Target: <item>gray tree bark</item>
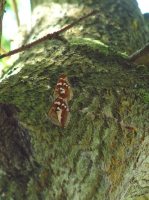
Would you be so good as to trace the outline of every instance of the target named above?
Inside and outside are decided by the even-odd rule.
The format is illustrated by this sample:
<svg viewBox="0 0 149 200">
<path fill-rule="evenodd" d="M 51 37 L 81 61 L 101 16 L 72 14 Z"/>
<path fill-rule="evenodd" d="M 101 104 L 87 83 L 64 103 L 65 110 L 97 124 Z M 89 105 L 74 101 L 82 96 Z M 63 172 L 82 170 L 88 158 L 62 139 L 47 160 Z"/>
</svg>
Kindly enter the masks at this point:
<svg viewBox="0 0 149 200">
<path fill-rule="evenodd" d="M 148 68 L 144 66 L 138 66 L 128 63 L 127 56 L 119 52 L 132 52 L 144 44 L 148 38 L 148 30 L 135 1 L 115 1 L 100 1 L 100 3 L 96 1 L 81 1 L 77 4 L 63 2 L 55 3 L 44 2 L 35 8 L 33 15 L 36 20 L 35 26 L 25 41 L 30 42 L 34 39 L 59 28 L 95 8 L 100 11 L 96 16 L 92 16 L 64 34 L 62 39 L 53 39 L 40 44 L 21 54 L 19 58 L 4 76 L 0 86 L 0 132 L 1 136 L 0 159 L 1 170 L 0 193 L 2 199 L 27 199 L 31 200 L 42 199 L 59 200 L 63 199 L 74 200 L 141 200 L 149 198 L 149 173 L 148 169 L 149 163 L 149 138 L 148 134 L 149 128 L 148 119 L 149 115 L 148 106 L 149 99 L 148 86 Z M 72 86 L 74 95 L 73 99 L 69 104 L 71 112 L 71 118 L 67 128 L 61 128 L 55 125 L 49 120 L 48 113 L 53 101 L 53 91 L 58 78 L 62 73 L 66 73 Z"/>
</svg>

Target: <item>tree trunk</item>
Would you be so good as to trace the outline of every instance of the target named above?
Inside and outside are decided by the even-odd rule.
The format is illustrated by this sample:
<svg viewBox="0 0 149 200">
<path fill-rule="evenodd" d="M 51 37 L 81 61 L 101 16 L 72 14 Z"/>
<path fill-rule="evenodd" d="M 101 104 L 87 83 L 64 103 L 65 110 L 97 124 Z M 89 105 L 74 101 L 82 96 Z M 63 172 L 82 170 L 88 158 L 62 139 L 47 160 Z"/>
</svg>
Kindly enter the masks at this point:
<svg viewBox="0 0 149 200">
<path fill-rule="evenodd" d="M 73 4 L 62 4 L 47 3 L 35 8 L 34 15 L 37 24 L 28 38 L 28 42 L 45 34 L 54 29 L 58 29 L 65 24 L 69 23 L 74 19 L 88 12 L 93 8 L 100 9 L 98 14 L 89 18 L 65 33 L 63 37 L 43 42 L 20 55 L 20 57 L 4 76 L 0 86 L 0 132 L 1 136 L 0 161 L 1 166 L 0 193 L 2 199 L 27 199 L 31 200 L 42 199 L 59 200 L 63 199 L 74 200 L 135 200 L 149 198 L 149 174 L 148 170 L 149 160 L 148 154 L 149 148 L 148 125 L 148 104 L 149 100 L 148 87 L 148 68 L 144 66 L 136 66 L 128 62 L 127 57 L 117 51 L 131 52 L 146 42 L 147 38 L 146 31 L 142 15 L 137 7 L 136 1 L 123 1 L 121 4 L 118 0 L 108 5 L 104 2 L 89 1 L 90 5 L 82 0 L 81 5 Z M 54 100 L 53 91 L 59 76 L 63 73 L 67 75 L 73 89 L 74 96 L 69 104 L 71 115 L 70 121 L 67 128 L 58 127 L 51 122 L 48 116 L 49 110 Z M 56 11 L 62 14 L 58 19 Z M 132 22 L 137 30 L 133 30 Z M 104 45 L 102 41 L 111 46 Z M 129 11 L 130 15 L 125 14 Z"/>
<path fill-rule="evenodd" d="M 49 20 L 44 20 L 44 24 L 45 22 L 48 28 L 52 22 L 53 26 L 62 24 L 63 25 L 72 21 L 72 19 L 82 15 L 87 12 L 91 9 L 95 9 L 98 10 L 98 16 L 90 18 L 82 23 L 72 31 L 71 30 L 71 34 L 72 35 L 68 34 L 71 38 L 73 33 L 74 37 L 78 36 L 82 36 L 96 39 L 101 41 L 117 50 L 121 50 L 123 52 L 131 53 L 140 48 L 149 40 L 149 36 L 148 35 L 149 29 L 144 20 L 144 16 L 141 13 L 138 7 L 136 0 L 120 0 L 122 1 L 116 0 L 92 0 L 88 1 L 84 0 L 58 0 L 60 1 L 54 0 L 32 0 L 32 9 L 38 5 L 37 10 L 41 21 L 40 13 L 44 16 L 46 12 L 50 14 L 44 18 Z M 49 3 L 50 2 L 60 2 L 61 7 L 55 4 Z M 54 24 L 52 14 L 56 17 L 55 23 Z M 63 15 L 66 20 L 57 20 L 62 18 Z M 44 5 L 47 9 L 42 9 Z M 40 4 L 42 7 L 41 9 Z"/>
</svg>

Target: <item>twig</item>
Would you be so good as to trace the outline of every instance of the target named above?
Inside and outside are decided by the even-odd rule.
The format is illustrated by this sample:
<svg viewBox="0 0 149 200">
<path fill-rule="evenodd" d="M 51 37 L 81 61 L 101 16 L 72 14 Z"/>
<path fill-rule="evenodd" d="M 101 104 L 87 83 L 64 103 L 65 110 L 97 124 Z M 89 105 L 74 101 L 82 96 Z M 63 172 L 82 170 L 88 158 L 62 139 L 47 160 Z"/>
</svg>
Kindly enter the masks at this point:
<svg viewBox="0 0 149 200">
<path fill-rule="evenodd" d="M 129 57 L 129 61 L 133 62 L 137 64 L 140 64 L 149 65 L 149 43 L 147 43 L 144 47 L 140 49 L 131 55 Z"/>
<path fill-rule="evenodd" d="M 4 10 L 5 5 L 6 1 L 5 0 L 1 0 L 0 5 L 0 50 L 1 48 L 1 44 L 2 30 L 2 22 Z"/>
<path fill-rule="evenodd" d="M 89 17 L 90 16 L 94 15 L 98 12 L 94 10 L 95 11 L 93 11 L 86 15 L 78 19 L 72 23 L 57 31 L 53 33 L 50 33 L 39 39 L 33 42 L 26 45 L 21 46 L 21 47 L 14 50 L 10 51 L 7 53 L 0 55 L 0 59 L 4 58 L 5 57 L 13 55 L 19 52 L 21 52 L 34 46 L 46 40 L 53 39 L 53 38 L 57 38 L 59 35 L 60 34 L 68 30 L 69 29 L 70 29 L 81 21 Z"/>
<path fill-rule="evenodd" d="M 12 0 L 13 5 L 15 14 L 16 15 L 17 25 L 20 26 L 20 21 L 18 12 L 18 8 L 16 0 Z"/>
</svg>

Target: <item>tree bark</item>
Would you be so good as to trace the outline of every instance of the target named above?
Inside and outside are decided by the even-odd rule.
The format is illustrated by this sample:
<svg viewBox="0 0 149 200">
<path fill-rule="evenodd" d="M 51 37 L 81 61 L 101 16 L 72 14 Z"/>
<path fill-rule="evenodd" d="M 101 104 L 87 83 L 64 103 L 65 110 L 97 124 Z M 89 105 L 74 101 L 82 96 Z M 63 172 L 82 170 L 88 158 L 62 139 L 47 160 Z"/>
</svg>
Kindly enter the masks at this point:
<svg viewBox="0 0 149 200">
<path fill-rule="evenodd" d="M 57 21 L 56 24 L 61 24 L 63 25 L 70 22 L 74 18 L 86 12 L 91 9 L 97 9 L 99 13 L 96 17 L 90 18 L 87 23 L 85 21 L 82 28 L 81 24 L 79 29 L 75 30 L 75 36 L 83 36 L 100 40 L 106 44 L 111 46 L 115 49 L 124 52 L 131 53 L 142 47 L 149 39 L 148 32 L 149 28 L 145 22 L 144 17 L 138 7 L 136 0 L 105 0 L 107 1 L 101 0 L 92 0 L 88 1 L 84 0 L 58 0 L 60 1 L 54 0 L 33 0 L 32 3 L 32 9 L 38 6 L 38 13 L 42 12 L 40 6 L 40 5 L 44 5 L 48 7 L 50 4 L 54 5 L 50 2 L 59 2 L 59 5 L 61 5 L 61 10 L 59 6 L 52 7 L 54 8 L 49 10 L 45 10 L 50 13 L 48 20 L 44 22 L 49 26 L 53 22 L 52 13 L 58 18 L 56 19 L 61 18 L 62 14 L 68 17 L 61 22 Z"/>
<path fill-rule="evenodd" d="M 113 4 L 111 3 L 107 9 L 103 1 L 101 1 L 102 8 L 100 14 L 85 21 L 63 35 L 63 38 L 47 41 L 28 50 L 28 52 L 24 52 L 11 68 L 5 75 L 0 85 L 0 92 L 1 112 L 0 125 L 1 143 L 5 145 L 0 150 L 0 162 L 2 170 L 0 182 L 0 194 L 3 199 L 28 199 L 32 200 L 41 199 L 59 200 L 63 199 L 74 200 L 89 200 L 93 199 L 102 200 L 135 200 L 149 198 L 149 177 L 148 168 L 149 162 L 148 151 L 149 153 L 148 120 L 149 115 L 148 106 L 149 99 L 148 86 L 148 68 L 145 66 L 137 66 L 128 62 L 127 57 L 115 50 L 130 52 L 134 50 L 138 46 L 145 42 L 146 35 L 141 34 L 142 30 L 145 34 L 145 28 L 138 29 L 138 33 L 134 33 L 131 28 L 130 21 L 126 20 L 130 35 L 133 37 L 133 41 L 128 41 L 128 36 L 124 30 L 120 20 L 124 20 L 120 11 L 123 7 L 125 15 L 128 9 L 136 8 L 135 12 L 131 12 L 128 18 L 132 19 L 133 13 L 143 24 L 143 20 L 135 1 L 130 1 L 130 7 L 126 6 L 129 1 Z M 82 15 L 98 5 L 96 1 L 91 1 L 89 6 L 83 0 L 81 6 L 65 4 L 65 5 L 47 3 L 36 8 L 35 7 L 34 16 L 37 20 L 37 24 L 32 31 L 32 35 L 28 36 L 28 43 L 33 37 L 37 38 L 55 28 L 59 28 L 73 19 Z M 72 86 L 74 95 L 73 99 L 69 104 L 71 112 L 71 118 L 67 128 L 61 128 L 55 125 L 49 120 L 48 112 L 54 100 L 53 91 L 58 78 L 63 73 L 67 74 L 69 80 Z M 115 23 L 116 17 L 120 28 L 118 28 L 123 38 L 117 37 L 118 31 L 114 32 L 115 24 L 112 27 L 111 23 Z M 59 13 L 68 14 L 62 21 L 56 15 L 55 8 L 59 9 Z M 101 38 L 100 31 L 103 31 L 103 36 L 108 37 L 108 43 L 110 46 L 103 44 L 104 40 L 99 41 Z M 110 31 L 105 31 L 98 26 L 104 27 L 110 25 Z M 17 153 L 13 152 L 13 144 L 16 149 L 22 148 L 21 152 Z M 110 10 L 113 8 L 117 15 L 111 15 Z M 11 162 L 11 167 L 6 159 L 8 155 Z M 49 13 L 52 13 L 55 18 L 49 17 Z M 117 5 L 119 5 L 119 11 L 115 11 Z M 19 173 L 23 179 L 17 179 Z M 21 135 L 23 129 L 26 134 Z M 14 124 L 16 129 L 11 129 Z M 6 148 L 9 144 L 11 148 Z M 11 179 L 9 179 L 9 174 L 11 174 Z M 19 188 L 19 183 L 23 184 Z M 16 141 L 14 144 L 10 141 Z M 110 36 L 112 41 L 109 41 Z"/>
</svg>

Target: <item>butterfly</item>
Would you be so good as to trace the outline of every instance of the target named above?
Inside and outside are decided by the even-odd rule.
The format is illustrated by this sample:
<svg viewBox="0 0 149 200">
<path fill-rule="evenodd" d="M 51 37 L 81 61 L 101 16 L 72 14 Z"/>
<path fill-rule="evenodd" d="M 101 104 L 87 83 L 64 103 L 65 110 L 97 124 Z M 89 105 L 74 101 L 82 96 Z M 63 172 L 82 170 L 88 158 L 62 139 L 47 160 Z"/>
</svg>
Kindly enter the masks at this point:
<svg viewBox="0 0 149 200">
<path fill-rule="evenodd" d="M 67 102 L 71 100 L 73 97 L 73 92 L 70 84 L 66 75 L 64 74 L 60 75 L 60 76 L 55 87 L 54 92 L 54 96 L 55 98 L 60 97 L 61 97 L 67 101 Z"/>
<path fill-rule="evenodd" d="M 53 123 L 56 125 L 57 125 L 63 128 L 67 127 L 68 124 L 70 120 L 70 113 L 69 108 L 67 102 L 61 97 L 57 97 L 59 98 L 56 98 L 51 107 L 48 113 L 48 115 L 52 122 Z"/>
</svg>

